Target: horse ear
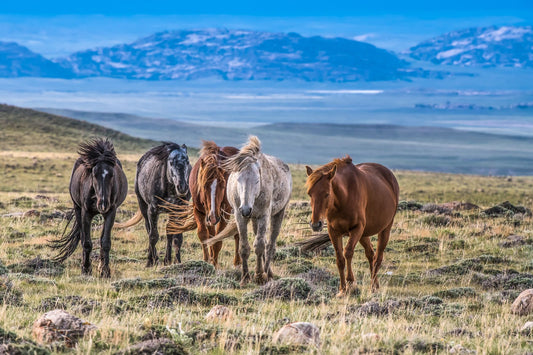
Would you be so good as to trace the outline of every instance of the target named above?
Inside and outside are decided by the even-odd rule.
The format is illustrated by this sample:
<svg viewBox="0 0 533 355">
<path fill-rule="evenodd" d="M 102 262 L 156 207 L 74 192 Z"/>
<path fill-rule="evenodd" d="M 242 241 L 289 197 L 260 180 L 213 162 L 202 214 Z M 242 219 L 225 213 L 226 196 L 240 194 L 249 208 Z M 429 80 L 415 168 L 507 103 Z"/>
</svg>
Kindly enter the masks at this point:
<svg viewBox="0 0 533 355">
<path fill-rule="evenodd" d="M 186 150 L 184 151 L 187 151 L 187 146 L 184 144 L 183 143 L 181 147 Z"/>
<path fill-rule="evenodd" d="M 308 166 L 306 166 L 306 170 L 307 176 L 310 176 L 313 172 L 312 168 Z"/>
<path fill-rule="evenodd" d="M 337 170 L 337 166 L 335 164 L 333 167 L 327 174 L 328 179 L 332 179 L 335 175 Z"/>
</svg>

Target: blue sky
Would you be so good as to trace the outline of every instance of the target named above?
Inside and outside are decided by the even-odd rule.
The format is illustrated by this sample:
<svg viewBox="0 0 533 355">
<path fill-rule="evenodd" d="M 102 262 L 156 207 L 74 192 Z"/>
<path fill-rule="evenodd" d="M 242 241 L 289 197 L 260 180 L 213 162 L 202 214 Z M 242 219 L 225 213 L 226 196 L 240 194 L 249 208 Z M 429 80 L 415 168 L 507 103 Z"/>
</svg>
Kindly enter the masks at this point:
<svg viewBox="0 0 533 355">
<path fill-rule="evenodd" d="M 421 15 L 440 15 L 455 16 L 463 14 L 518 15 L 533 6 L 531 0 L 481 1 L 454 0 L 440 1 L 416 0 L 404 1 L 391 0 L 379 1 L 369 1 L 309 0 L 305 1 L 295 0 L 280 0 L 258 1 L 243 0 L 223 1 L 217 0 L 199 1 L 159 0 L 152 1 L 142 0 L 115 1 L 111 0 L 74 1 L 70 0 L 27 0 L 22 2 L 16 1 L 3 1 L 1 8 L 2 14 L 20 14 L 43 15 L 76 14 L 130 15 L 134 14 L 155 15 L 196 15 L 200 14 L 223 15 L 280 16 L 354 16 L 388 14 L 416 16 Z"/>
<path fill-rule="evenodd" d="M 323 0 L 293 1 L 289 0 L 249 1 L 205 1 L 187 2 L 176 0 L 153 1 L 141 0 L 118 1 L 27 0 L 19 2 L 5 0 L 0 7 L 0 40 L 17 42 L 50 58 L 65 56 L 75 51 L 128 42 L 163 30 L 217 27 L 248 29 L 281 32 L 296 32 L 307 35 L 340 36 L 369 42 L 383 48 L 400 52 L 423 40 L 449 31 L 476 26 L 533 24 L 533 1 L 518 0 L 496 1 L 467 1 L 449 0 L 445 2 L 421 1 L 343 1 Z"/>
</svg>

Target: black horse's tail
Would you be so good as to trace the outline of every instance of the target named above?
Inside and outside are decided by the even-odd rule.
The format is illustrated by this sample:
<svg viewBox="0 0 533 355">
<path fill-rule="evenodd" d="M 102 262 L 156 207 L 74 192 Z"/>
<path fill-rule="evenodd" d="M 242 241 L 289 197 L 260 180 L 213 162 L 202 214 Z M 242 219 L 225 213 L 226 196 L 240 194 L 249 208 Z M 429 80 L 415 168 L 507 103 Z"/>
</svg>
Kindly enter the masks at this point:
<svg viewBox="0 0 533 355">
<path fill-rule="evenodd" d="M 59 250 L 57 255 L 50 260 L 57 262 L 62 262 L 66 260 L 69 256 L 73 254 L 77 247 L 80 241 L 81 235 L 81 226 L 80 222 L 76 216 L 73 210 L 73 212 L 66 226 L 62 236 L 58 239 L 49 241 L 49 246 L 53 249 Z M 74 218 L 74 223 L 69 233 L 65 234 L 68 227 L 72 220 Z"/>
</svg>

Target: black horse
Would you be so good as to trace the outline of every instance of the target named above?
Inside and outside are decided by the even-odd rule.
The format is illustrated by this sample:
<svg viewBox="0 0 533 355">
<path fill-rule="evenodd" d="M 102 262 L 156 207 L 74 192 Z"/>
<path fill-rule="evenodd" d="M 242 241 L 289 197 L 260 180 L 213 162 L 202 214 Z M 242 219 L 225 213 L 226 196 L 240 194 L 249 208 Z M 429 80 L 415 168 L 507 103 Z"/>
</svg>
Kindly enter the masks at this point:
<svg viewBox="0 0 533 355">
<path fill-rule="evenodd" d="M 135 190 L 139 205 L 139 210 L 129 221 L 117 224 L 115 228 L 125 228 L 130 227 L 140 222 L 144 218 L 147 232 L 149 236 L 149 246 L 147 267 L 153 266 L 158 260 L 156 244 L 159 239 L 159 235 L 157 226 L 160 213 L 167 212 L 170 205 L 181 205 L 190 198 L 188 179 L 191 169 L 186 145 L 180 145 L 170 142 L 166 142 L 151 149 L 142 156 L 138 162 L 135 183 Z M 176 260 L 181 263 L 181 248 L 183 240 L 183 234 L 172 233 L 168 227 L 171 223 L 178 223 L 170 213 L 166 231 L 167 237 L 167 245 L 164 263 L 168 266 L 172 261 L 172 244 L 176 249 Z"/>
<path fill-rule="evenodd" d="M 123 203 L 127 194 L 127 181 L 120 162 L 117 157 L 112 143 L 107 139 L 98 138 L 81 144 L 77 153 L 81 156 L 75 162 L 71 177 L 69 190 L 74 206 L 74 224 L 70 232 L 59 239 L 51 242 L 51 247 L 60 251 L 54 260 L 63 263 L 76 249 L 81 239 L 83 250 L 82 274 L 91 274 L 92 270 L 90 254 L 92 250 L 91 229 L 91 221 L 98 213 L 104 217 L 104 223 L 100 241 L 101 245 L 99 270 L 101 277 L 110 277 L 109 258 L 109 253 L 111 246 L 110 233 L 114 223 L 117 208 Z"/>
</svg>

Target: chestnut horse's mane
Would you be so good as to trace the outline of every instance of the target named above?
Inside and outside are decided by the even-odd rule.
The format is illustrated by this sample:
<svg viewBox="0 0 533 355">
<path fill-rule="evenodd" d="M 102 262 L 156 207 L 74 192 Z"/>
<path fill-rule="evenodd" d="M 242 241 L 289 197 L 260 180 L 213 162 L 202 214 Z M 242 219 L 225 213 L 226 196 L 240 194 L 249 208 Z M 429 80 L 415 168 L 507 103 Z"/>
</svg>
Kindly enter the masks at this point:
<svg viewBox="0 0 533 355">
<path fill-rule="evenodd" d="M 343 158 L 337 158 L 330 162 L 318 168 L 311 173 L 307 178 L 306 182 L 306 186 L 308 190 L 318 182 L 322 176 L 330 171 L 335 167 L 338 169 L 347 165 L 352 164 L 352 159 L 349 155 L 345 155 L 347 156 Z"/>
<path fill-rule="evenodd" d="M 216 145 L 213 141 L 203 141 L 203 145 L 200 151 L 200 159 L 202 162 L 201 167 L 198 172 L 198 184 L 201 196 L 205 193 L 206 187 L 210 185 L 214 179 L 224 179 L 224 172 L 220 165 L 221 160 L 225 159 L 225 155 L 220 151 L 220 147 Z"/>
<path fill-rule="evenodd" d="M 229 172 L 238 172 L 242 170 L 252 163 L 256 162 L 260 153 L 261 147 L 261 143 L 257 136 L 250 136 L 247 144 L 243 146 L 237 154 L 227 159 L 222 165 L 225 170 Z"/>
</svg>

